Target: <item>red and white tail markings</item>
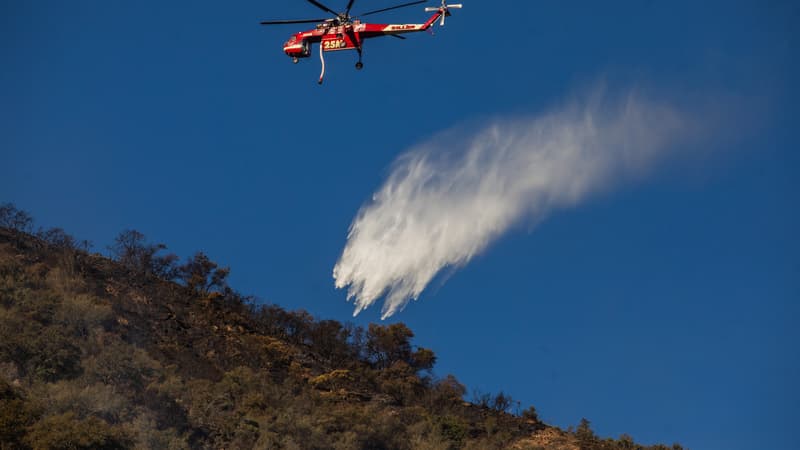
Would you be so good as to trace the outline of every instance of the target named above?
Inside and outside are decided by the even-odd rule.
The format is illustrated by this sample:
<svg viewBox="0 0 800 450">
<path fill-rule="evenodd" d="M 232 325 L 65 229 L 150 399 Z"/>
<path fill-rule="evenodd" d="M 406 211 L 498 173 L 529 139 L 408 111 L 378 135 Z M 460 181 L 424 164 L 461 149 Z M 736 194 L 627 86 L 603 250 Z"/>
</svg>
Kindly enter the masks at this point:
<svg viewBox="0 0 800 450">
<path fill-rule="evenodd" d="M 425 31 L 431 28 L 436 22 L 438 19 L 440 22 L 440 26 L 444 26 L 446 17 L 451 15 L 448 9 L 463 9 L 463 4 L 456 4 L 448 5 L 445 0 L 442 0 L 442 5 L 439 7 L 426 7 L 425 12 L 435 12 L 424 24 L 394 24 L 386 25 L 383 31 L 386 34 L 397 34 L 413 32 Z"/>
</svg>

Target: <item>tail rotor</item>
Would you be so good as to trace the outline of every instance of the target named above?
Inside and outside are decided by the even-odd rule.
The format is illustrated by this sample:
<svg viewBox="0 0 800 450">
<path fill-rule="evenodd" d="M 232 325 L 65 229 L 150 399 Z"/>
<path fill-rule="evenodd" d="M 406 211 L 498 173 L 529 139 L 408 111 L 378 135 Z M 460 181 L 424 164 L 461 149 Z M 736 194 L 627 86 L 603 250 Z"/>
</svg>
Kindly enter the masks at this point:
<svg viewBox="0 0 800 450">
<path fill-rule="evenodd" d="M 445 26 L 446 17 L 451 15 L 449 9 L 462 9 L 463 5 L 461 4 L 447 4 L 446 0 L 442 0 L 441 7 L 426 7 L 425 10 L 427 12 L 434 12 L 438 11 L 441 12 L 440 26 Z"/>
</svg>

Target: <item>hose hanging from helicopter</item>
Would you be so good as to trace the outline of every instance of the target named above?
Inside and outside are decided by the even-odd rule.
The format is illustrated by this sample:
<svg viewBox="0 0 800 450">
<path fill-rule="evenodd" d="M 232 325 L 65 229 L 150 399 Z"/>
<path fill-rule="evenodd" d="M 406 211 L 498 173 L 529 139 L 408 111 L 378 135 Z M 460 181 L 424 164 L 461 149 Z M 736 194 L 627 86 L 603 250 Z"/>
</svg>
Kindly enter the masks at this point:
<svg viewBox="0 0 800 450">
<path fill-rule="evenodd" d="M 318 82 L 320 85 L 323 83 L 323 79 L 325 74 L 325 62 L 324 55 L 323 46 L 321 43 L 319 46 L 319 52 L 321 63 L 321 73 Z"/>
</svg>

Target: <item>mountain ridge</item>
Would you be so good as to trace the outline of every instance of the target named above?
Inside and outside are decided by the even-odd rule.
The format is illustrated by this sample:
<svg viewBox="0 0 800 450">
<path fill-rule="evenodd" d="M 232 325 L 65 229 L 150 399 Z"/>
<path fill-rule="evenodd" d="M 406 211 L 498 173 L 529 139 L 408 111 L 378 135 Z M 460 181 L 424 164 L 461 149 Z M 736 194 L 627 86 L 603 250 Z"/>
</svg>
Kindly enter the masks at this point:
<svg viewBox="0 0 800 450">
<path fill-rule="evenodd" d="M 12 221 L 20 212 L 5 204 L 0 219 L 0 422 L 0 448 L 182 448 L 409 449 L 681 449 L 680 445 L 643 447 L 624 434 L 618 439 L 596 437 L 585 418 L 575 429 L 565 431 L 541 422 L 533 406 L 523 411 L 506 393 L 476 395 L 472 402 L 464 400 L 466 389 L 452 374 L 441 378 L 434 376 L 435 353 L 413 343 L 414 333 L 404 324 L 358 326 L 314 318 L 305 311 L 287 311 L 276 305 L 262 305 L 232 289 L 225 280 L 230 271 L 199 252 L 179 265 L 176 255 L 164 254 L 165 245 L 148 243 L 138 231 L 123 231 L 110 249 L 113 258 L 89 252 L 89 247 L 56 228 L 32 234 L 31 221 Z"/>
</svg>

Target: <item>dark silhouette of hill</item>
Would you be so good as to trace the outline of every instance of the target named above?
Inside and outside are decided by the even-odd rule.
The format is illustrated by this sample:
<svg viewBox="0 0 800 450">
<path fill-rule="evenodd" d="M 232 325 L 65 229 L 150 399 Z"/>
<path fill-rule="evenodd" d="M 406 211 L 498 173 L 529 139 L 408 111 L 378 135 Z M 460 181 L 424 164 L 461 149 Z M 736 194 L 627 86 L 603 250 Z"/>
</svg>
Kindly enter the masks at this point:
<svg viewBox="0 0 800 450">
<path fill-rule="evenodd" d="M 229 272 L 200 252 L 182 263 L 161 244 L 151 244 L 135 230 L 121 233 L 109 250 L 112 257 L 90 253 L 88 242 L 79 242 L 58 228 L 34 232 L 31 217 L 9 204 L 0 205 L 0 449 L 253 449 L 640 449 L 668 449 L 663 446 L 641 447 L 626 435 L 614 440 L 597 438 L 585 420 L 574 430 L 564 431 L 541 422 L 532 407 L 523 411 L 507 394 L 475 395 L 472 402 L 463 401 L 467 389 L 452 376 L 434 377 L 435 353 L 413 344 L 413 333 L 405 324 L 371 325 L 366 329 L 329 320 L 317 320 L 304 311 L 287 311 L 275 305 L 261 305 L 231 289 L 226 280 Z"/>
</svg>

